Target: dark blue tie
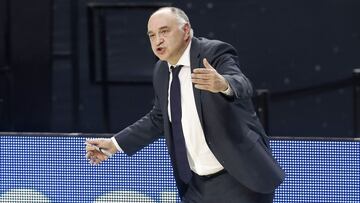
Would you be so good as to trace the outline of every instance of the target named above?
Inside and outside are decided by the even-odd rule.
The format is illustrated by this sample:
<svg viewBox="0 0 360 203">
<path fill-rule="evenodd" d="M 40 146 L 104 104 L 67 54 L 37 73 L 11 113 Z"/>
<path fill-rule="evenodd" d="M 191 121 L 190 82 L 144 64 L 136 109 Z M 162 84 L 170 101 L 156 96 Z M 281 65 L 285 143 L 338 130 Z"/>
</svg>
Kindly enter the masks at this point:
<svg viewBox="0 0 360 203">
<path fill-rule="evenodd" d="M 178 76 L 182 66 L 178 66 L 174 67 L 172 65 L 172 80 L 170 90 L 170 101 L 171 121 L 174 151 L 175 159 L 176 163 L 175 163 L 180 179 L 186 183 L 190 181 L 192 175 L 187 157 L 187 153 L 186 149 L 184 136 L 183 133 L 181 120 L 182 116 L 181 105 L 181 94 L 180 81 Z"/>
</svg>

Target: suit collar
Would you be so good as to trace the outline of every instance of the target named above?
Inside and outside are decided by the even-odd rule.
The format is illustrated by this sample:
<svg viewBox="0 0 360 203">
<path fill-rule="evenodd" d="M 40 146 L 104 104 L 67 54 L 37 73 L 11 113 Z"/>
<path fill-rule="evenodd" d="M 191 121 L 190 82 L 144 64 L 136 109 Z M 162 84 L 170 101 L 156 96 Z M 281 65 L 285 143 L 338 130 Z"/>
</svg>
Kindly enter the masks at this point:
<svg viewBox="0 0 360 203">
<path fill-rule="evenodd" d="M 201 50 L 199 39 L 193 37 L 192 40 L 190 52 L 190 58 L 191 70 L 193 73 L 193 69 L 203 67 L 203 65 L 201 62 L 200 52 Z M 202 126 L 203 126 L 202 105 L 201 104 L 201 90 L 198 89 L 193 86 L 193 89 L 196 106 L 200 121 Z"/>
<path fill-rule="evenodd" d="M 167 64 L 165 61 L 161 61 L 161 62 L 159 65 L 159 77 L 158 81 L 160 85 L 158 86 L 160 94 L 161 93 L 158 98 L 162 101 L 160 103 L 163 105 L 160 107 L 166 111 L 163 112 L 167 112 L 166 109 L 167 109 L 168 101 L 168 96 L 169 78 L 169 73 Z M 168 118 L 168 117 L 167 113 L 164 115 L 163 116 L 164 118 Z"/>
<path fill-rule="evenodd" d="M 196 68 L 200 67 L 200 48 L 199 43 L 197 38 L 193 37 L 191 45 L 190 54 L 190 64 L 192 71 L 195 67 Z"/>
</svg>

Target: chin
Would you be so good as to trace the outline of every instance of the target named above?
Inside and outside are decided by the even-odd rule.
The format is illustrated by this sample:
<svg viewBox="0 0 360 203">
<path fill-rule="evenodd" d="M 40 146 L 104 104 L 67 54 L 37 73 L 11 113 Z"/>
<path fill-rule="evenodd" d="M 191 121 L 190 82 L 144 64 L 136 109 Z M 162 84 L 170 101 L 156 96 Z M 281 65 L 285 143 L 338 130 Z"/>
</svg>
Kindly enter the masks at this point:
<svg viewBox="0 0 360 203">
<path fill-rule="evenodd" d="M 163 61 L 167 61 L 168 58 L 162 55 L 161 57 L 161 55 L 157 55 L 158 58 Z"/>
<path fill-rule="evenodd" d="M 157 56 L 158 59 L 164 61 L 165 61 L 165 58 L 160 56 Z"/>
</svg>

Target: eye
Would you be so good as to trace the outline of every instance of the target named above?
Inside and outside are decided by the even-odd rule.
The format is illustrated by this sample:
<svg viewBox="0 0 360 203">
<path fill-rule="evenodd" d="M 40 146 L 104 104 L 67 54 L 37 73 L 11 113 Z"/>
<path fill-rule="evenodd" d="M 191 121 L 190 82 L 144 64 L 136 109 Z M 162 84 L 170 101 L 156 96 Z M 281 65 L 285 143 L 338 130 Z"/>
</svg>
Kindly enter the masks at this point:
<svg viewBox="0 0 360 203">
<path fill-rule="evenodd" d="M 160 33 L 163 35 L 168 33 L 170 31 L 166 29 L 165 30 L 161 30 Z"/>
<path fill-rule="evenodd" d="M 149 38 L 152 39 L 156 36 L 153 34 L 149 34 Z"/>
</svg>

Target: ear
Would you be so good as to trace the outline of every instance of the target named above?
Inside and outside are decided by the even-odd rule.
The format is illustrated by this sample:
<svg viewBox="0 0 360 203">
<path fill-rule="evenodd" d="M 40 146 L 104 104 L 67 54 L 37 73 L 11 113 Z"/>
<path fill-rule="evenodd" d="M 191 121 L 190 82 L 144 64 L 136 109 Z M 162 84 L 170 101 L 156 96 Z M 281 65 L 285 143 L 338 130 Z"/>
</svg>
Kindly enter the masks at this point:
<svg viewBox="0 0 360 203">
<path fill-rule="evenodd" d="M 190 33 L 191 29 L 189 23 L 185 23 L 187 24 L 184 24 L 183 28 L 182 28 L 185 34 L 184 38 L 186 41 L 189 37 L 190 39 Z"/>
</svg>

